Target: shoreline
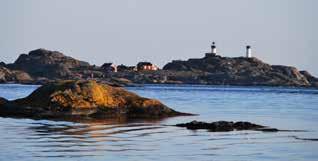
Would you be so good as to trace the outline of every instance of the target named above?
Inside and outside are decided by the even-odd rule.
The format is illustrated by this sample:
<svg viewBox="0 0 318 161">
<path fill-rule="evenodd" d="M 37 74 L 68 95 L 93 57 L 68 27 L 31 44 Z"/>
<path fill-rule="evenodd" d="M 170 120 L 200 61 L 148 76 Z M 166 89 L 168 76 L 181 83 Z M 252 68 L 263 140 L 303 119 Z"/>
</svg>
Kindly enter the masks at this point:
<svg viewBox="0 0 318 161">
<path fill-rule="evenodd" d="M 141 84 L 137 83 L 133 83 L 132 85 L 124 85 L 126 84 L 115 85 L 115 87 L 143 87 L 148 85 L 163 86 L 196 86 L 201 87 L 199 86 L 206 87 L 243 87 L 252 88 L 257 87 L 262 88 L 260 87 L 273 88 L 284 88 L 297 89 L 295 88 L 302 89 L 313 89 L 318 90 L 318 87 L 312 86 L 298 86 L 280 85 L 252 85 L 254 84 L 249 85 L 245 85 L 229 84 L 200 84 L 192 83 L 194 84 L 188 83 L 145 83 Z M 58 81 L 67 81 L 65 80 L 59 80 L 53 81 L 52 79 L 52 81 L 44 83 L 37 83 L 30 82 L 26 83 L 20 82 L 4 82 L 0 83 L 0 85 L 27 85 L 40 86 L 44 85 L 48 83 L 52 83 Z M 106 83 L 104 84 L 113 85 L 110 83 Z"/>
<path fill-rule="evenodd" d="M 262 91 L 263 92 L 267 90 L 271 91 L 280 90 L 287 90 L 286 93 L 290 93 L 289 90 L 294 93 L 295 92 L 303 90 L 307 91 L 311 91 L 314 93 L 308 93 L 311 94 L 318 94 L 318 93 L 314 92 L 318 90 L 318 88 L 314 87 L 307 87 L 287 86 L 257 86 L 253 85 L 249 86 L 231 85 L 216 85 L 196 84 L 157 84 L 151 84 L 147 83 L 149 84 L 139 84 L 136 86 L 114 86 L 124 88 L 130 90 L 130 89 L 141 88 L 153 87 L 156 88 L 162 87 L 171 88 L 187 88 L 196 87 L 200 89 L 201 88 L 209 88 L 218 90 L 219 89 L 226 89 L 232 91 L 236 91 L 235 89 L 249 90 L 249 89 L 254 91 L 252 92 L 258 92 Z M 7 86 L 14 85 L 29 86 L 33 86 L 37 89 L 45 84 L 31 84 L 11 83 L 0 83 L 0 86 L 4 86 L 9 85 Z"/>
</svg>

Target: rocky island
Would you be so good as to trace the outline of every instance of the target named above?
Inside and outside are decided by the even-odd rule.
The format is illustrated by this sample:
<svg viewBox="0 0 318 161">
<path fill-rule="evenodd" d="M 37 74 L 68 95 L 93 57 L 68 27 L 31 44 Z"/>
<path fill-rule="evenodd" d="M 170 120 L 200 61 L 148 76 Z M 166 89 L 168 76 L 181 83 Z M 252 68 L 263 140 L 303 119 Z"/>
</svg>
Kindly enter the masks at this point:
<svg viewBox="0 0 318 161">
<path fill-rule="evenodd" d="M 185 82 L 202 84 L 223 85 L 240 85 L 244 86 L 249 85 L 274 86 L 301 86 L 305 87 L 314 86 L 316 87 L 318 85 L 317 78 L 315 78 L 306 71 L 299 71 L 294 67 L 285 66 L 279 65 L 269 65 L 254 57 L 250 58 L 242 57 L 231 58 L 218 56 L 218 55 L 207 54 L 205 57 L 197 59 L 190 59 L 186 61 L 173 61 L 164 66 L 162 70 L 171 71 L 175 71 L 176 73 L 180 73 L 185 72 L 192 73 L 193 76 L 179 77 L 181 76 L 175 78 L 175 81 L 180 81 Z"/>
<path fill-rule="evenodd" d="M 42 84 L 62 80 L 94 80 L 114 86 L 125 86 L 145 84 L 193 84 L 216 85 L 262 86 L 280 86 L 303 87 L 318 87 L 318 79 L 306 71 L 300 71 L 294 67 L 278 65 L 270 65 L 254 57 L 223 57 L 214 53 L 212 45 L 212 52 L 207 54 L 202 58 L 194 58 L 186 60 L 174 60 L 168 63 L 161 69 L 149 62 L 140 62 L 135 66 L 115 65 L 111 63 L 106 63 L 101 66 L 92 65 L 87 62 L 83 61 L 67 56 L 60 52 L 43 49 L 34 50 L 26 54 L 21 54 L 15 62 L 10 64 L 0 63 L 0 83 L 21 83 Z"/>
<path fill-rule="evenodd" d="M 157 100 L 145 98 L 139 96 L 120 87 L 114 87 L 104 84 L 97 83 L 94 81 L 74 81 L 63 81 L 51 83 L 42 86 L 37 89 L 27 97 L 10 101 L 0 97 L 0 117 L 17 117 L 38 118 L 51 119 L 49 118 L 67 119 L 79 117 L 80 118 L 110 118 L 117 117 L 140 118 L 159 118 L 173 116 L 189 115 L 189 114 L 178 112 L 168 107 Z"/>
</svg>

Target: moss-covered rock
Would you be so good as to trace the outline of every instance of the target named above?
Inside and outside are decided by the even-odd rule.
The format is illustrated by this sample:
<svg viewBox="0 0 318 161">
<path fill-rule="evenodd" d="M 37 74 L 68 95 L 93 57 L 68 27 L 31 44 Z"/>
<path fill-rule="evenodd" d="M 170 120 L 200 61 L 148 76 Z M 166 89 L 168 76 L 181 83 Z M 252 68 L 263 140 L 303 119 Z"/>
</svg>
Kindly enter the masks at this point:
<svg viewBox="0 0 318 161">
<path fill-rule="evenodd" d="M 120 116 L 133 117 L 146 117 L 151 118 L 184 115 L 186 114 L 172 110 L 157 100 L 141 97 L 122 88 L 97 83 L 94 81 L 60 81 L 62 82 L 51 83 L 40 87 L 28 96 L 24 98 L 11 101 L 6 101 L 4 98 L 0 106 L 0 116 L 14 116 L 41 117 L 39 118 L 48 117 L 63 117 L 68 116 L 100 118 L 107 117 L 116 117 Z"/>
</svg>

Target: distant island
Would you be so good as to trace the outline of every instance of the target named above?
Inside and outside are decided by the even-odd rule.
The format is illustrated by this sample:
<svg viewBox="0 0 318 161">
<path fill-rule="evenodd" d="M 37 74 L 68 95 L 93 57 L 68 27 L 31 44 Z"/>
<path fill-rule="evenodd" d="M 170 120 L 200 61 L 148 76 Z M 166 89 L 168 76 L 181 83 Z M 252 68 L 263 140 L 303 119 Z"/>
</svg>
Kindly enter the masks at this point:
<svg viewBox="0 0 318 161">
<path fill-rule="evenodd" d="M 59 80 L 94 80 L 115 86 L 130 86 L 142 84 L 192 84 L 215 85 L 228 85 L 251 86 L 279 86 L 302 87 L 318 87 L 318 79 L 306 71 L 300 71 L 294 67 L 279 65 L 269 65 L 256 58 L 251 56 L 250 46 L 247 46 L 246 56 L 230 58 L 217 55 L 214 42 L 211 47 L 211 52 L 205 54 L 204 58 L 199 58 L 184 60 L 174 60 L 168 63 L 161 69 L 150 62 L 140 62 L 135 66 L 117 65 L 106 62 L 101 66 L 92 65 L 87 62 L 83 61 L 67 56 L 60 52 L 43 49 L 38 49 L 31 51 L 27 54 L 21 54 L 15 62 L 9 64 L 2 62 L 0 64 L 0 83 L 42 84 Z"/>
</svg>

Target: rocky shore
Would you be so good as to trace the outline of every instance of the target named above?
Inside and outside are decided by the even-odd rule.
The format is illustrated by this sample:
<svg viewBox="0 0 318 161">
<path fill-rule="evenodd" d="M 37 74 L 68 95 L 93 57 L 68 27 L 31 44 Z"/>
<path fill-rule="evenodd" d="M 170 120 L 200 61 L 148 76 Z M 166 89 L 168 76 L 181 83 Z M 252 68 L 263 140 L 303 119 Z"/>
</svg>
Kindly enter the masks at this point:
<svg viewBox="0 0 318 161">
<path fill-rule="evenodd" d="M 138 70 L 142 68 L 139 66 L 137 71 L 132 67 L 121 65 L 126 70 L 121 70 L 117 72 L 107 69 L 102 66 L 91 65 L 87 62 L 83 61 L 67 56 L 60 52 L 56 51 L 51 51 L 44 49 L 39 49 L 31 51 L 27 54 L 21 54 L 15 62 L 10 64 L 0 62 L 0 83 L 13 83 L 36 84 L 43 84 L 63 80 L 95 80 L 102 83 L 114 86 L 132 86 L 141 85 L 146 83 L 151 84 L 193 84 L 216 85 L 262 86 L 278 86 L 301 87 L 318 87 L 318 79 L 306 71 L 300 71 L 294 67 L 278 65 L 269 65 L 256 58 L 236 57 L 232 58 L 219 56 L 214 54 L 207 54 L 202 58 L 191 59 L 182 61 L 180 60 L 175 60 L 166 64 L 163 69 L 155 70 Z"/>
</svg>

